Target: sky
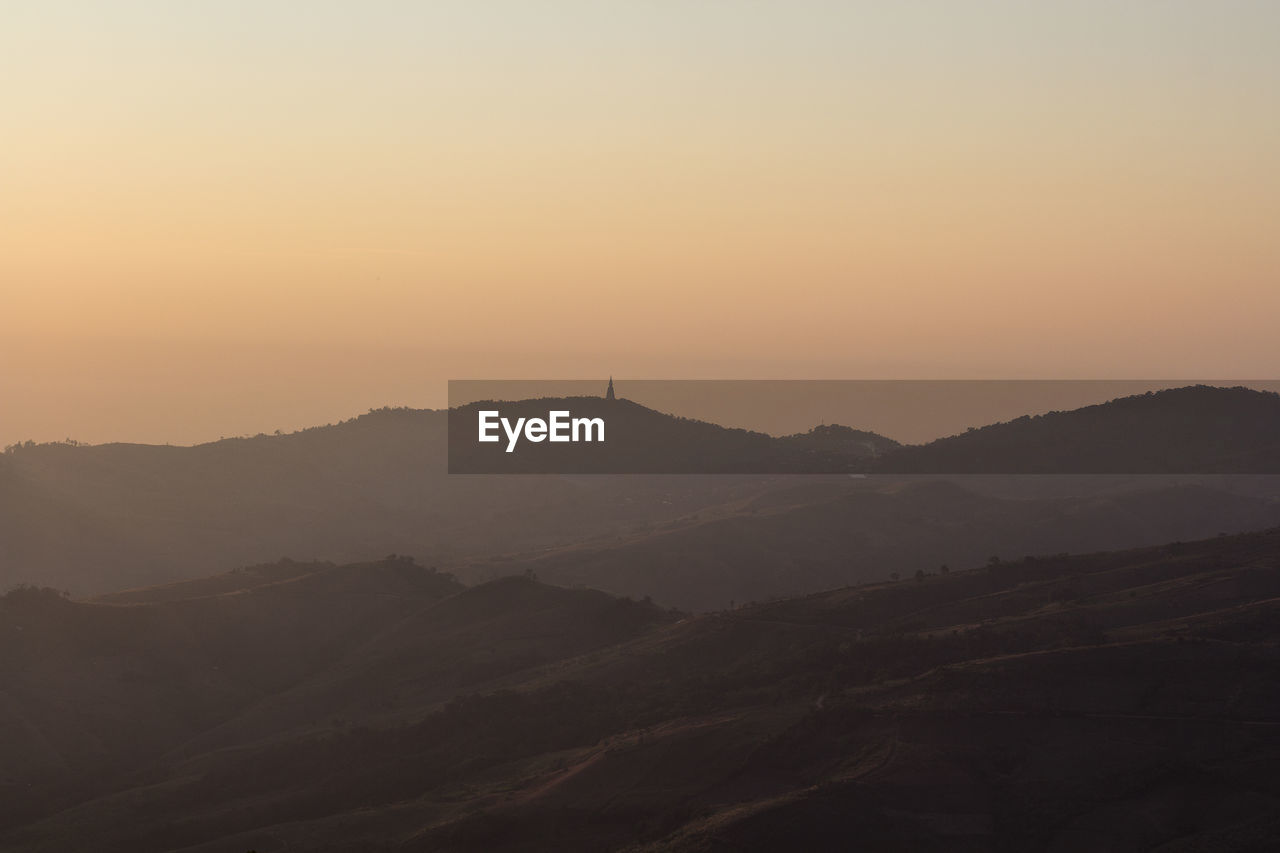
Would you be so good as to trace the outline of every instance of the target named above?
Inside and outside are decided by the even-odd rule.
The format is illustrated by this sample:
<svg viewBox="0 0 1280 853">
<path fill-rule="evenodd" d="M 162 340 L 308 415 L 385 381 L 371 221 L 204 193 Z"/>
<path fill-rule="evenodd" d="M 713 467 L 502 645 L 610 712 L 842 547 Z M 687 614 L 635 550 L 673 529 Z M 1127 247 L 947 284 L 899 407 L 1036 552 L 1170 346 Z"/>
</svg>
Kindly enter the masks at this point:
<svg viewBox="0 0 1280 853">
<path fill-rule="evenodd" d="M 337 421 L 381 405 L 444 406 L 448 378 L 1280 378 L 1280 239 L 1280 4 L 1269 2 L 840 2 L 491 0 L 487 2 L 0 2 L 0 445 L 28 439 L 189 443 Z"/>
</svg>

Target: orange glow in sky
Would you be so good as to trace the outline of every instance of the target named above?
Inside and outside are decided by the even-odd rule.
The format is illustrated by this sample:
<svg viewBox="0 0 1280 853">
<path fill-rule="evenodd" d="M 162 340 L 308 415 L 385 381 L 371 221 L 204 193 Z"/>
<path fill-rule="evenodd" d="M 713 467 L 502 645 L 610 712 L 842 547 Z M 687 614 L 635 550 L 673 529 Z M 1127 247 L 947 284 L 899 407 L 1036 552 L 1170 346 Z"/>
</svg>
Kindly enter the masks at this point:
<svg viewBox="0 0 1280 853">
<path fill-rule="evenodd" d="M 1274 318 L 1280 315 L 1280 5 L 1256 2 L 604 3 L 509 3 L 35 3 L 5 13 L 0 55 L 0 444 L 31 438 L 190 442 L 332 421 L 383 405 L 442 406 L 447 377 L 1235 377 L 1280 377 Z"/>
</svg>

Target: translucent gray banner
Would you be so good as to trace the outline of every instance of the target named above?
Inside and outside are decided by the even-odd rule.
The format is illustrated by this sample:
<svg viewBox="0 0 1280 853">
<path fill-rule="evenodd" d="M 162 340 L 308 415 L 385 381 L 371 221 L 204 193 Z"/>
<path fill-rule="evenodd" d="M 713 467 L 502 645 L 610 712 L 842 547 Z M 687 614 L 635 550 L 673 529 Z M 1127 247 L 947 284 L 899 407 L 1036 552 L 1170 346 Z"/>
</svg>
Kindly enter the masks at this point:
<svg viewBox="0 0 1280 853">
<path fill-rule="evenodd" d="M 530 473 L 599 474 L 1273 474 L 1280 470 L 1280 380 L 1179 381 L 1173 380 L 605 380 L 454 380 L 449 383 L 449 471 L 456 474 Z"/>
</svg>

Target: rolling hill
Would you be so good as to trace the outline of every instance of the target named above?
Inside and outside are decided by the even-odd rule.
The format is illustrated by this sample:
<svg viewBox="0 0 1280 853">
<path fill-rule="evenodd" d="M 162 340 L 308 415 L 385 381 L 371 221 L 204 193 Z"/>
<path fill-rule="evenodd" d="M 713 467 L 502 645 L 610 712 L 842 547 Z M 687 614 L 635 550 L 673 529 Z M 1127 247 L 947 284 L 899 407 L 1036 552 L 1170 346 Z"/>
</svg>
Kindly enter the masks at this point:
<svg viewBox="0 0 1280 853">
<path fill-rule="evenodd" d="M 0 603 L 0 631 L 31 633 L 4 646 L 5 774 L 0 846 L 15 851 L 103 850 L 566 851 L 846 850 L 852 838 L 872 850 L 1119 849 L 1258 851 L 1280 839 L 1280 689 L 1274 677 L 1280 662 L 1280 529 L 1137 550 L 1037 557 L 782 600 L 693 617 L 588 591 L 563 590 L 522 575 L 468 588 L 399 559 L 362 567 L 276 565 L 196 584 L 79 603 L 29 589 Z M 26 743 L 30 754 L 61 744 L 62 761 L 14 763 Z M 259 679 L 287 661 L 297 674 L 270 687 Z M 343 618 L 343 604 L 361 592 L 369 600 Z M 328 646 L 330 624 L 347 636 Z"/>
<path fill-rule="evenodd" d="M 454 473 L 647 474 L 742 474 L 751 475 L 851 473 L 864 470 L 870 461 L 894 451 L 900 444 L 883 436 L 842 426 L 823 426 L 802 434 L 780 437 L 662 413 L 626 399 L 608 400 L 598 397 L 571 397 L 473 403 L 449 410 L 449 470 Z M 563 411 L 575 418 L 596 419 L 606 425 L 605 440 L 552 442 L 509 441 L 504 426 L 493 433 L 500 440 L 482 444 L 476 440 L 479 411 L 496 411 L 511 424 L 530 419 L 549 420 L 550 411 Z"/>
<path fill-rule="evenodd" d="M 790 475 L 469 476 L 447 474 L 449 413 L 388 408 L 339 424 L 290 434 L 237 438 L 191 447 L 57 444 L 17 447 L 0 456 L 0 591 L 22 582 L 64 588 L 79 596 L 206 576 L 226 568 L 274 561 L 282 556 L 339 563 L 369 561 L 389 551 L 416 556 L 424 565 L 458 568 L 474 578 L 502 572 L 501 562 L 628 540 L 671 526 L 671 530 L 737 517 L 746 537 L 770 549 L 769 502 L 814 495 L 813 515 L 830 514 L 831 478 Z M 1277 447 L 1279 396 L 1245 389 L 1182 388 L 984 428 L 919 447 L 902 447 L 888 439 L 835 425 L 780 439 L 664 415 L 629 403 L 583 398 L 588 405 L 633 412 L 642 460 L 674 447 L 681 463 L 741 468 L 744 453 L 758 471 L 781 465 L 784 470 L 876 469 L 870 488 L 892 496 L 902 476 L 884 471 L 934 471 L 945 477 L 969 471 L 1268 471 Z M 851 535 L 834 544 L 835 529 L 818 533 L 818 548 L 803 548 L 778 570 L 788 577 L 761 583 L 753 578 L 716 596 L 701 590 L 613 582 L 609 573 L 581 577 L 557 567 L 555 577 L 691 607 L 818 589 L 826 584 L 878 579 L 947 559 L 986 559 L 976 548 L 1002 554 L 1077 546 L 1066 534 L 1082 530 L 1077 518 L 1095 512 L 1108 536 L 1085 528 L 1087 547 L 1122 547 L 1269 524 L 1266 506 L 1242 506 L 1239 494 L 1263 499 L 1280 495 L 1280 486 L 1239 472 L 1178 480 L 1214 490 L 1122 500 L 1111 516 L 1084 500 L 1114 490 L 1102 475 L 1025 478 L 1019 499 L 1079 498 L 1079 511 L 1061 504 L 1011 510 L 1001 538 L 976 533 L 952 549 L 936 526 L 921 533 L 901 523 L 918 512 L 910 493 L 889 499 L 867 498 L 869 517 L 882 517 L 900 536 L 890 543 L 856 517 L 847 517 Z M 1163 489 L 1169 482 L 1120 477 L 1134 493 Z M 968 512 L 959 498 L 937 518 L 956 518 Z M 1168 505 L 1181 528 L 1159 522 L 1160 507 Z M 1019 513 L 1036 535 L 1008 527 Z M 806 579 L 804 560 L 816 560 L 816 576 Z M 1236 523 L 1219 506 L 1233 506 L 1241 513 Z M 659 563 L 654 570 L 672 576 L 676 568 Z M 719 536 L 725 528 L 687 536 Z M 970 492 L 987 488 L 965 479 Z M 525 403 L 545 410 L 546 400 Z M 477 564 L 498 559 L 493 570 Z"/>
<path fill-rule="evenodd" d="M 1200 385 L 1146 393 L 1069 411 L 1022 417 L 1012 421 L 987 426 L 918 446 L 902 447 L 871 463 L 871 470 L 884 473 L 975 474 L 1136 474 L 1190 473 L 1280 474 L 1280 394 L 1238 387 L 1228 388 Z"/>
<path fill-rule="evenodd" d="M 982 492 L 983 482 L 877 479 L 838 480 L 773 491 L 713 516 L 703 513 L 636 530 L 623 537 L 605 537 L 563 548 L 465 562 L 449 566 L 463 581 L 472 582 L 505 573 L 531 571 L 551 583 L 596 588 L 622 595 L 650 596 L 662 604 L 699 612 L 746 602 L 798 595 L 937 569 L 942 563 L 978 565 L 993 557 L 1015 560 L 1026 554 L 1103 550 L 1240 532 L 1280 524 L 1280 500 L 1269 494 L 1236 494 L 1191 482 L 1155 480 L 1140 487 L 1067 497 L 1014 498 Z"/>
<path fill-rule="evenodd" d="M 52 444 L 18 448 L 0 456 L 0 592 L 20 582 L 65 588 L 80 596 L 201 577 L 233 567 L 273 561 L 284 555 L 342 563 L 372 560 L 390 551 L 414 555 L 426 565 L 506 551 L 547 547 L 679 516 L 758 492 L 769 485 L 758 478 L 680 478 L 449 477 L 446 472 L 446 414 L 438 411 L 380 410 L 343 423 L 290 434 L 229 439 L 191 447 L 114 444 L 94 446 Z"/>
<path fill-rule="evenodd" d="M 0 822 L 7 822 L 144 778 L 137 773 L 147 765 L 302 733 L 344 728 L 348 720 L 399 719 L 510 673 L 623 640 L 668 615 L 654 607 L 622 601 L 598 592 L 563 590 L 515 578 L 473 588 L 395 555 L 377 563 L 340 565 L 285 562 L 242 570 L 205 580 L 108 596 L 100 601 L 71 601 L 48 589 L 20 588 L 0 597 L 0 768 Z"/>
</svg>

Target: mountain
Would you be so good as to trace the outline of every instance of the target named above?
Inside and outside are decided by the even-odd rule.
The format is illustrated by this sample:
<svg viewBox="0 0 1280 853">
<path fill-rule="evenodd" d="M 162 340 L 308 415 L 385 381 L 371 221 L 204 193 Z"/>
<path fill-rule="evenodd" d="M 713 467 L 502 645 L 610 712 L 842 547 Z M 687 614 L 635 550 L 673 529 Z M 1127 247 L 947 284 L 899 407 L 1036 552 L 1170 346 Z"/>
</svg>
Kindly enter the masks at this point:
<svg viewBox="0 0 1280 853">
<path fill-rule="evenodd" d="M 451 564 L 449 569 L 468 582 L 499 574 L 529 571 L 554 584 L 591 587 L 622 595 L 651 596 L 662 604 L 699 612 L 746 602 L 803 594 L 933 570 L 943 563 L 980 564 L 992 557 L 1008 559 L 1030 554 L 1104 550 L 1246 531 L 1280 524 L 1280 500 L 1272 495 L 1236 494 L 1197 484 L 1157 481 L 1135 488 L 1097 494 L 1029 499 L 987 495 L 963 478 L 955 482 L 875 480 L 836 480 L 773 491 L 712 515 L 697 514 L 629 533 L 535 553 Z"/>
<path fill-rule="evenodd" d="M 1096 474 L 1187 473 L 1280 474 L 1280 394 L 1238 387 L 1230 388 L 1197 385 L 1127 397 L 1071 411 L 1029 416 L 980 428 L 919 446 L 903 447 L 871 463 L 870 470 L 886 473 Z"/>
<path fill-rule="evenodd" d="M 921 446 L 904 446 L 882 436 L 841 426 L 821 427 L 804 434 L 780 438 L 667 415 L 630 401 L 583 397 L 475 403 L 450 410 L 450 470 L 456 473 L 711 473 L 1057 474 L 1280 474 L 1280 393 L 1198 385 L 1127 397 L 1067 412 L 1055 412 L 982 427 Z M 596 419 L 608 425 L 607 441 L 588 442 L 511 440 L 494 422 L 492 443 L 477 442 L 478 413 L 493 411 L 513 424 L 535 418 L 546 420 L 557 410 L 575 418 Z"/>
<path fill-rule="evenodd" d="M 863 471 L 868 461 L 899 447 L 897 442 L 879 435 L 840 426 L 816 428 L 810 432 L 781 438 L 663 413 L 626 399 L 611 400 L 598 397 L 568 397 L 473 403 L 449 410 L 449 469 L 452 473 L 667 474 L 830 474 Z M 582 441 L 511 440 L 505 427 L 493 421 L 492 442 L 481 443 L 477 439 L 480 412 L 496 412 L 515 431 L 515 424 L 535 418 L 549 422 L 551 412 L 564 412 L 566 419 L 600 420 L 604 441 L 593 431 L 591 441 Z"/>
<path fill-rule="evenodd" d="M 376 562 L 341 566 L 283 561 L 197 581 L 111 595 L 95 601 L 71 601 L 49 589 L 19 588 L 0 598 L 0 824 L 10 823 L 148 778 L 142 768 L 279 738 L 347 728 L 349 720 L 399 722 L 459 693 L 499 682 L 503 676 L 614 644 L 670 616 L 650 605 L 621 601 L 599 592 L 564 590 L 513 577 L 472 589 L 401 556 Z"/>
<path fill-rule="evenodd" d="M 361 566 L 275 564 L 196 583 L 78 603 L 36 589 L 11 593 L 0 602 L 4 655 L 0 848 L 18 853 L 73 850 L 729 851 L 874 849 L 879 850 L 1266 850 L 1280 841 L 1280 684 L 1280 529 L 1128 551 L 1035 557 L 691 616 L 517 575 L 469 588 L 398 558 Z"/>
<path fill-rule="evenodd" d="M 0 456 L 0 591 L 19 583 L 53 586 L 81 596 L 206 576 L 226 568 L 271 562 L 282 556 L 339 563 L 369 561 L 389 551 L 414 555 L 424 564 L 485 577 L 513 560 L 608 545 L 732 518 L 747 531 L 740 537 L 770 550 L 769 507 L 803 494 L 822 504 L 833 483 L 859 483 L 845 478 L 793 475 L 449 475 L 449 420 L 468 414 L 387 408 L 338 424 L 290 434 L 230 439 L 193 447 L 53 444 L 12 448 Z M 696 608 L 862 580 L 876 580 L 955 557 L 979 561 L 989 553 L 1082 547 L 1120 547 L 1272 524 L 1266 499 L 1280 495 L 1280 486 L 1243 474 L 1181 478 L 1206 488 L 1172 501 L 1181 526 L 1160 523 L 1157 514 L 1169 496 L 1135 497 L 1111 514 L 1091 504 L 1104 475 L 1026 478 L 1019 499 L 1079 498 L 1079 510 L 1061 504 L 1002 509 L 1007 520 L 969 529 L 915 528 L 903 522 L 915 512 L 910 495 L 892 496 L 909 477 L 883 471 L 1014 471 L 1275 470 L 1264 462 L 1277 447 L 1276 395 L 1236 389 L 1187 388 L 988 427 L 921 447 L 903 447 L 874 434 L 833 425 L 779 438 L 668 416 L 622 400 L 574 398 L 565 405 L 583 415 L 609 410 L 610 429 L 632 425 L 634 464 L 651 464 L 658 452 L 669 452 L 674 463 L 714 470 L 876 470 L 867 487 L 889 497 L 867 499 L 867 520 L 832 517 L 851 531 L 842 541 L 835 530 L 818 531 L 814 548 L 799 541 L 791 561 L 780 560 L 781 579 L 713 585 L 687 572 L 691 589 L 615 582 L 608 573 L 578 578 L 557 568 L 555 577 Z M 1122 477 L 1135 494 L 1164 488 L 1168 482 Z M 707 574 L 726 573 L 724 558 L 712 554 L 700 564 Z M 958 520 L 967 512 L 962 495 L 938 518 Z M 546 412 L 548 401 L 525 401 L 511 413 Z M 673 577 L 679 569 L 667 562 L 653 570 Z M 1078 517 L 1092 515 L 1098 529 L 1082 528 Z M 1248 507 L 1236 499 L 1240 493 L 1259 499 Z M 734 535 L 725 524 L 706 536 Z M 871 517 L 886 521 L 883 530 L 872 529 Z"/>
<path fill-rule="evenodd" d="M 378 410 L 343 423 L 289 434 L 230 439 L 189 447 L 112 444 L 95 446 L 51 444 L 13 448 L 0 456 L 0 592 L 20 582 L 66 588 L 81 596 L 208 575 L 232 566 L 269 562 L 283 555 L 342 563 L 371 560 L 390 551 L 417 556 L 427 566 L 480 555 L 549 547 L 669 519 L 761 491 L 769 485 L 758 478 L 683 478 L 450 477 L 447 473 L 446 415 L 443 411 Z"/>
</svg>

